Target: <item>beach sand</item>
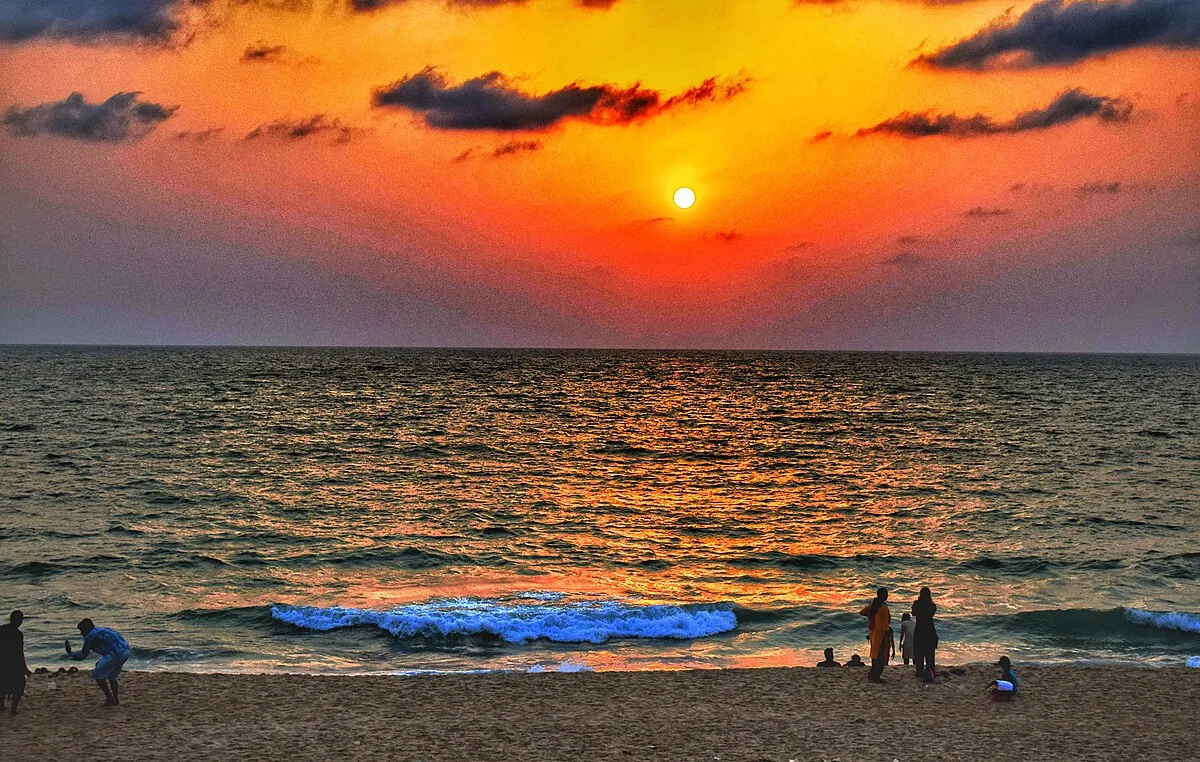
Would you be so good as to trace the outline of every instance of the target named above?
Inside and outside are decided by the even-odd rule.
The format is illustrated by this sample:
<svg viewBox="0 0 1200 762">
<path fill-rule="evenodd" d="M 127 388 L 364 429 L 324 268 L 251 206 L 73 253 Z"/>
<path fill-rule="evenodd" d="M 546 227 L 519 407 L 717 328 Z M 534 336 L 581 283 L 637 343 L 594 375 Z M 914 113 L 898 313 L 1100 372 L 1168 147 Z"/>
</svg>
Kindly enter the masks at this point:
<svg viewBox="0 0 1200 762">
<path fill-rule="evenodd" d="M 866 684 L 865 670 L 776 669 L 394 677 L 126 673 L 122 681 L 122 707 L 101 708 L 102 696 L 87 674 L 34 676 L 18 717 L 0 716 L 0 757 L 6 760 L 173 759 L 618 760 L 1080 760 L 1200 760 L 1200 670 L 1180 668 L 1067 667 L 1020 668 L 1022 694 L 1014 703 L 989 703 L 982 692 L 996 670 L 976 665 L 940 684 L 925 687 L 905 667 L 890 667 L 886 686 Z"/>
</svg>

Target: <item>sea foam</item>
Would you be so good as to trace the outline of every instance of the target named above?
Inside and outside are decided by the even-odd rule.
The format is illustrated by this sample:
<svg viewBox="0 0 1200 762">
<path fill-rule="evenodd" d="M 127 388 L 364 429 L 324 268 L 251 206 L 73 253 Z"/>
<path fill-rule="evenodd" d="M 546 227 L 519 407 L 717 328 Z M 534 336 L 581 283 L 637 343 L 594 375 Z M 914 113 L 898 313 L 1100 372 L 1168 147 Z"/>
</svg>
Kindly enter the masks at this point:
<svg viewBox="0 0 1200 762">
<path fill-rule="evenodd" d="M 594 672 L 594 670 L 583 662 L 570 659 L 568 659 L 555 666 L 548 666 L 540 663 L 536 664 L 529 668 L 528 673 L 539 673 L 554 672 L 565 673 Z"/>
<path fill-rule="evenodd" d="M 1200 614 L 1176 612 L 1156 612 L 1133 608 L 1125 608 L 1124 612 L 1127 619 L 1136 624 L 1196 633 L 1200 633 Z"/>
<path fill-rule="evenodd" d="M 738 622 L 734 612 L 725 608 L 689 605 L 636 605 L 614 600 L 538 604 L 465 598 L 409 604 L 385 611 L 338 607 L 301 607 L 282 605 L 272 606 L 272 618 L 309 630 L 324 631 L 363 625 L 374 625 L 400 638 L 424 637 L 437 638 L 490 635 L 511 643 L 524 643 L 540 639 L 553 641 L 602 643 L 614 638 L 646 638 L 689 639 L 703 637 L 733 630 Z"/>
</svg>

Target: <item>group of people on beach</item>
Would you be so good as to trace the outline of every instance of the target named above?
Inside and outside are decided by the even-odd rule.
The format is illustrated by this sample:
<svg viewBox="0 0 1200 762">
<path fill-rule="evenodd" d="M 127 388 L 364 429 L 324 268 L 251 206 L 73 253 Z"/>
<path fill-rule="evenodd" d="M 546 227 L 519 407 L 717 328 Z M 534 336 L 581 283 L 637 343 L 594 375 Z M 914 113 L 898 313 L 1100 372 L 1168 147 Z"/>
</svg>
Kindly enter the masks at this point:
<svg viewBox="0 0 1200 762">
<path fill-rule="evenodd" d="M 105 695 L 105 706 L 120 705 L 118 677 L 131 653 L 130 646 L 121 634 L 110 628 L 96 627 L 90 618 L 85 618 L 76 625 L 83 639 L 82 649 L 74 652 L 68 639 L 65 643 L 66 655 L 75 660 L 83 660 L 93 652 L 101 655 L 91 675 Z M 908 613 L 903 613 L 900 628 L 900 649 L 905 666 L 914 663 L 917 677 L 926 682 L 934 682 L 937 675 L 935 657 L 939 640 L 934 620 L 937 606 L 928 587 L 923 587 Z M 26 679 L 32 675 L 24 657 L 23 613 L 18 610 L 11 613 L 7 624 L 0 626 L 0 711 L 8 701 L 14 716 L 26 685 Z M 880 587 L 871 603 L 858 612 L 867 618 L 871 663 L 867 676 L 871 683 L 884 683 L 883 672 L 890 659 L 896 656 L 896 645 L 892 628 L 887 588 Z M 1001 656 L 997 665 L 1001 668 L 1001 676 L 987 687 L 993 700 L 1009 700 L 1016 694 L 1018 682 L 1009 657 Z M 826 648 L 818 667 L 840 667 L 831 648 Z M 865 667 L 864 661 L 855 653 L 845 667 Z"/>
<path fill-rule="evenodd" d="M 936 655 L 939 639 L 934 619 L 937 609 L 930 588 L 922 587 L 909 612 L 903 613 L 900 625 L 900 651 L 905 665 L 914 664 L 916 677 L 927 683 L 936 682 Z M 891 624 L 891 614 L 887 603 L 889 595 L 887 587 L 880 587 L 871 603 L 858 612 L 868 620 L 867 639 L 870 645 L 871 667 L 867 674 L 868 682 L 884 684 L 883 672 L 890 659 L 896 657 L 896 644 Z M 1008 656 L 1001 656 L 996 664 L 1001 670 L 1000 677 L 986 687 L 993 700 L 1010 700 L 1016 695 L 1018 682 L 1015 671 Z M 823 661 L 818 663 L 818 667 L 842 667 L 834 658 L 834 650 L 826 647 Z M 859 654 L 853 654 L 846 667 L 865 667 Z"/>
<path fill-rule="evenodd" d="M 933 601 L 930 588 L 922 587 L 916 600 L 912 603 L 911 612 L 902 614 L 900 647 L 905 666 L 912 660 L 917 678 L 927 682 L 933 682 L 936 676 L 936 652 L 939 640 L 934 620 L 938 605 Z M 868 620 L 868 640 L 870 644 L 871 668 L 868 674 L 868 681 L 876 683 L 885 682 L 882 675 L 890 657 L 895 657 L 896 645 L 892 628 L 887 587 L 879 587 L 873 601 L 858 612 Z"/>
<path fill-rule="evenodd" d="M 85 659 L 93 652 L 101 656 L 91 674 L 105 695 L 105 706 L 119 705 L 119 676 L 131 653 L 130 646 L 121 634 L 110 628 L 96 627 L 90 618 L 85 618 L 76 625 L 83 639 L 82 650 L 74 651 L 69 640 L 64 641 L 67 657 L 77 661 Z M 0 626 L 0 711 L 8 701 L 11 705 L 10 714 L 15 715 L 26 686 L 26 679 L 34 674 L 28 667 L 24 654 L 24 633 L 19 629 L 24 620 L 23 612 L 18 610 L 11 613 L 7 624 Z"/>
</svg>

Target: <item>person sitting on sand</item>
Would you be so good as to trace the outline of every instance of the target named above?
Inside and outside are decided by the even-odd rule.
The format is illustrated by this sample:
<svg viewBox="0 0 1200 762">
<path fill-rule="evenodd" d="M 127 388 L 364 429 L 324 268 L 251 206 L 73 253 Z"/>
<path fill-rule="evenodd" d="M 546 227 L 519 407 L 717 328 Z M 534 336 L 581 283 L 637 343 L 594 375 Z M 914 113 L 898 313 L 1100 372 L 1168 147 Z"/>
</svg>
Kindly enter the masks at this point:
<svg viewBox="0 0 1200 762">
<path fill-rule="evenodd" d="M 865 663 L 861 659 L 860 654 L 853 654 L 848 662 L 843 666 L 848 667 L 865 667 Z"/>
<path fill-rule="evenodd" d="M 92 650 L 101 655 L 93 672 L 93 678 L 104 692 L 106 699 L 104 706 L 119 705 L 118 677 L 124 664 L 130 655 L 130 647 L 124 638 L 117 632 L 109 628 L 97 628 L 89 618 L 85 618 L 77 626 L 84 639 L 82 651 L 73 653 L 69 639 L 65 644 L 66 651 L 69 657 L 76 660 L 84 660 Z"/>
<path fill-rule="evenodd" d="M 913 656 L 913 642 L 914 630 L 916 622 L 909 613 L 903 613 L 900 625 L 900 648 L 904 665 L 908 666 Z"/>
<path fill-rule="evenodd" d="M 870 643 L 872 664 L 868 676 L 869 681 L 875 683 L 885 682 L 881 676 L 887 664 L 890 653 L 894 653 L 894 642 L 892 638 L 890 611 L 886 603 L 888 596 L 888 588 L 880 587 L 873 602 L 862 609 L 859 613 L 867 618 L 869 630 L 868 639 Z"/>
<path fill-rule="evenodd" d="M 821 667 L 838 667 L 842 666 L 840 663 L 834 660 L 834 648 L 826 648 L 824 651 L 824 661 L 818 663 L 816 666 Z"/>
<path fill-rule="evenodd" d="M 1008 656 L 1001 656 L 997 663 L 1001 670 L 1000 678 L 989 684 L 985 690 L 990 692 L 992 701 L 1011 701 L 1015 696 L 1018 690 L 1018 680 L 1015 672 L 1012 668 L 1011 661 Z"/>
<path fill-rule="evenodd" d="M 4 707 L 5 699 L 11 700 L 11 715 L 16 715 L 18 707 L 26 686 L 26 678 L 32 676 L 25 660 L 23 648 L 23 634 L 19 628 L 23 621 L 23 613 L 19 610 L 11 612 L 8 624 L 0 626 L 0 712 Z"/>
</svg>

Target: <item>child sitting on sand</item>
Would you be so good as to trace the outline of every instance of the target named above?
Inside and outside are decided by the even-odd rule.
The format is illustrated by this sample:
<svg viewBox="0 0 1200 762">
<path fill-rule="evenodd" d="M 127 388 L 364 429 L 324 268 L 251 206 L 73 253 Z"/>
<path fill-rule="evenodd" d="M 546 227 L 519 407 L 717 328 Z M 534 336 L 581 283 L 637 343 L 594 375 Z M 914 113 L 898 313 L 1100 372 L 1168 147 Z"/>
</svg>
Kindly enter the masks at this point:
<svg viewBox="0 0 1200 762">
<path fill-rule="evenodd" d="M 848 667 L 865 667 L 865 664 L 862 660 L 860 654 L 853 654 L 848 662 L 843 666 Z"/>
<path fill-rule="evenodd" d="M 985 690 L 990 691 L 992 701 L 1011 701 L 1018 689 L 1018 682 L 1016 674 L 1012 668 L 1011 661 L 1008 656 L 1001 656 L 997 663 L 1001 670 L 1000 678 L 990 683 Z"/>
</svg>

